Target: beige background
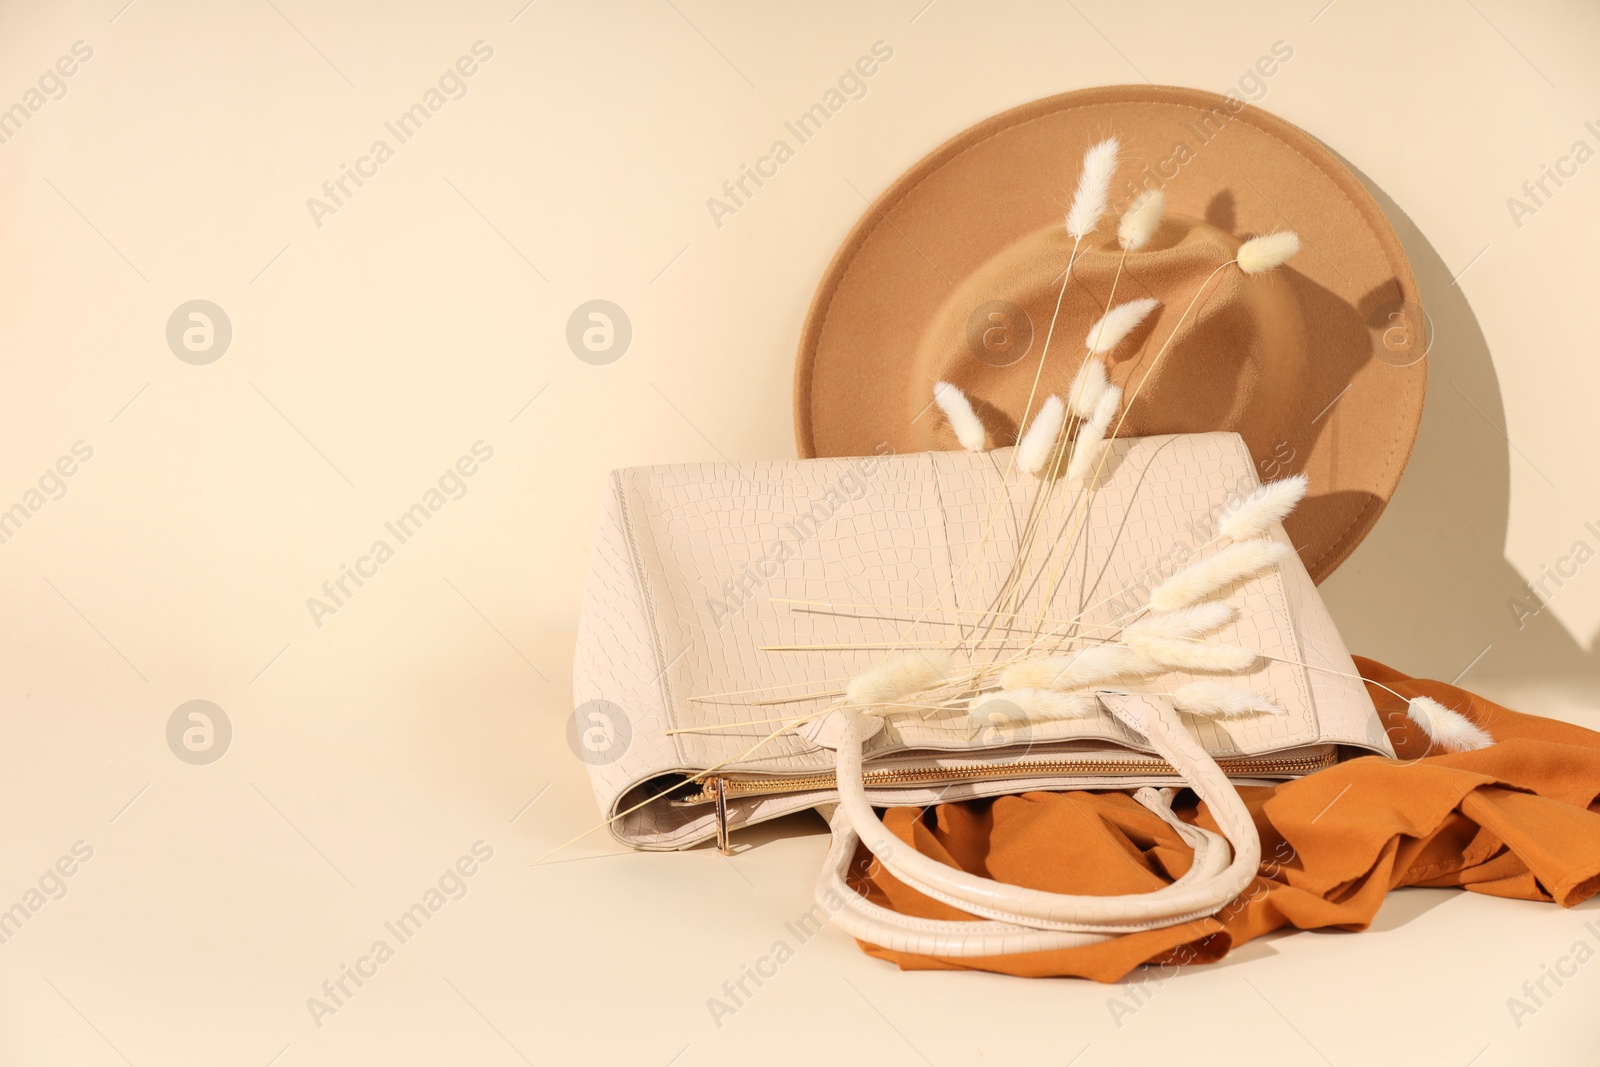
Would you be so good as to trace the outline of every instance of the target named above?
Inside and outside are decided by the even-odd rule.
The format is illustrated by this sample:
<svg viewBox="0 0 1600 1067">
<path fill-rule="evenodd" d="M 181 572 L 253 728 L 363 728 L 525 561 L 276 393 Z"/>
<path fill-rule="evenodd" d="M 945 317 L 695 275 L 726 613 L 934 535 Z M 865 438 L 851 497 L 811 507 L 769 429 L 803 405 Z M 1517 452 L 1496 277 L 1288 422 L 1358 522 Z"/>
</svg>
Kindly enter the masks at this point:
<svg viewBox="0 0 1600 1067">
<path fill-rule="evenodd" d="M 1600 12 L 1574 2 L 1151 4 L 898 3 L 765 6 L 674 0 L 629 5 L 109 0 L 0 9 L 0 109 L 18 103 L 79 40 L 94 54 L 0 146 L 1 510 L 19 502 L 79 440 L 94 452 L 0 549 L 5 626 L 2 909 L 82 840 L 94 853 L 0 950 L 0 1063 L 750 1062 L 1107 1063 L 1183 1051 L 1205 1062 L 1594 1062 L 1600 973 L 1584 971 L 1518 1029 L 1504 1002 L 1582 937 L 1600 947 L 1600 915 L 1431 891 L 1397 894 L 1370 935 L 1274 939 L 1172 983 L 1118 1027 L 1103 987 L 894 972 L 828 930 L 719 1029 L 705 1004 L 804 912 L 824 841 L 806 821 L 751 835 L 740 857 L 619 855 L 601 834 L 529 866 L 596 818 L 581 769 L 563 742 L 570 646 L 592 512 L 606 470 L 631 463 L 789 457 L 792 352 L 812 285 L 868 198 L 945 137 L 1005 107 L 1075 87 L 1146 80 L 1227 91 L 1279 40 L 1294 57 L 1246 95 L 1324 139 L 1369 181 L 1408 245 L 1435 328 L 1428 408 L 1408 477 L 1378 529 L 1324 589 L 1353 650 L 1589 724 L 1599 683 L 1600 563 L 1584 564 L 1520 630 L 1507 602 L 1600 533 L 1594 450 L 1594 303 L 1600 162 L 1588 162 L 1519 226 L 1506 202 L 1581 141 L 1600 151 Z M 705 203 L 881 39 L 894 56 L 812 142 L 719 228 Z M 314 1023 L 307 1002 L 480 839 L 495 856 L 335 1014 Z M 306 606 L 479 440 L 494 456 L 320 628 Z M 305 203 L 367 151 L 478 40 L 494 50 L 450 100 L 320 227 Z M 221 705 L 235 732 L 225 758 L 205 767 L 180 762 L 164 737 L 175 707 L 195 698 Z M 165 342 L 168 316 L 193 298 L 215 301 L 232 321 L 232 345 L 208 366 L 181 362 Z M 625 309 L 634 338 L 614 364 L 580 362 L 564 339 L 573 309 L 598 297 Z M 1185 1033 L 1227 1035 L 1199 1050 Z"/>
</svg>

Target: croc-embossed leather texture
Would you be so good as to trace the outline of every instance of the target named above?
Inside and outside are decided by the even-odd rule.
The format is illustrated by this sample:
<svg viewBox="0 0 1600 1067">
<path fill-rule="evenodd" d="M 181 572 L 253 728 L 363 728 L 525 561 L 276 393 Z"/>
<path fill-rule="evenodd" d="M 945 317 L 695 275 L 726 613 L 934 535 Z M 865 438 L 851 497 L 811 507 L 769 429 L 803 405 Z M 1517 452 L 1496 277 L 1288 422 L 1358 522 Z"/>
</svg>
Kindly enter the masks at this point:
<svg viewBox="0 0 1600 1067">
<path fill-rule="evenodd" d="M 889 648 L 947 646 L 996 602 L 1014 567 L 1038 484 L 1009 469 L 1010 452 L 1006 449 L 735 464 L 685 464 L 614 471 L 598 518 L 576 649 L 573 684 L 577 709 L 606 708 L 617 750 L 587 761 L 599 808 L 606 818 L 638 805 L 674 781 L 712 768 L 767 787 L 727 795 L 728 820 L 735 828 L 841 799 L 834 778 L 846 761 L 843 752 L 792 730 L 750 750 L 776 729 L 771 720 L 826 708 L 852 677 L 878 663 Z M 1160 710 L 1161 723 L 1111 701 L 1094 716 L 970 735 L 965 714 L 896 714 L 861 744 L 862 806 L 913 805 L 1037 789 L 1175 787 L 1212 773 L 1187 758 L 1248 769 L 1256 757 L 1392 751 L 1357 671 L 1299 558 L 1224 591 L 1238 618 L 1211 639 L 1247 646 L 1263 654 L 1252 672 L 1220 679 L 1267 694 L 1286 714 L 1211 720 Z M 1078 634 L 1105 633 L 1137 612 L 1154 584 L 1215 546 L 1217 516 L 1228 502 L 1260 484 L 1251 458 L 1237 434 L 1209 433 L 1112 440 L 1100 479 L 1090 496 L 1058 486 L 1040 515 L 1034 550 L 1019 569 L 1021 593 L 977 656 L 1013 655 L 1037 632 L 1051 633 L 1076 617 Z M 635 848 L 670 851 L 701 843 L 715 834 L 715 807 L 686 788 L 631 810 L 609 824 L 615 837 Z M 925 946 L 1054 944 L 1077 931 L 1072 909 L 1023 933 L 1002 923 L 968 938 L 897 926 L 883 935 Z M 1131 753 L 1164 760 L 1171 767 L 1137 777 L 1095 772 L 1096 761 L 1125 759 Z M 1198 676 L 1174 671 L 1139 684 L 1159 694 Z M 1229 770 L 1235 781 L 1265 780 L 1294 772 Z M 900 784 L 876 770 L 917 768 Z M 851 913 L 864 930 L 886 918 Z"/>
</svg>

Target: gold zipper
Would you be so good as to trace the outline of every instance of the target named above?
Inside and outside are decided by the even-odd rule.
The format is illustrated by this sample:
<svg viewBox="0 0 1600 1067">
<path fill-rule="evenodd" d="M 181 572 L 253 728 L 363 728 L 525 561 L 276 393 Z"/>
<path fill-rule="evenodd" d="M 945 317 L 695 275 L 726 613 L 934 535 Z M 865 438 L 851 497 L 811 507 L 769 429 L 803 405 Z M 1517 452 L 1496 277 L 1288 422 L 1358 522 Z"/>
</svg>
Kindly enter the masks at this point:
<svg viewBox="0 0 1600 1067">
<path fill-rule="evenodd" d="M 716 846 L 721 855 L 728 856 L 732 854 L 731 844 L 729 838 L 729 826 L 726 803 L 727 795 L 727 781 L 717 776 L 705 780 L 705 792 L 711 796 L 715 805 L 716 837 Z"/>
<path fill-rule="evenodd" d="M 995 780 L 1055 775 L 1092 775 L 1110 777 L 1150 775 L 1169 776 L 1178 774 L 1171 764 L 1155 757 L 1141 758 L 1136 757 L 1114 760 L 1032 760 L 1000 765 L 866 769 L 863 774 L 865 788 L 886 788 L 950 784 L 976 780 Z M 728 798 L 836 789 L 836 774 L 829 772 L 801 776 L 716 774 L 705 778 L 703 791 L 676 801 L 683 805 L 716 802 L 723 811 Z M 1332 750 L 1304 756 L 1225 758 L 1216 762 L 1229 777 L 1249 777 L 1309 774 L 1337 763 L 1337 753 Z"/>
</svg>

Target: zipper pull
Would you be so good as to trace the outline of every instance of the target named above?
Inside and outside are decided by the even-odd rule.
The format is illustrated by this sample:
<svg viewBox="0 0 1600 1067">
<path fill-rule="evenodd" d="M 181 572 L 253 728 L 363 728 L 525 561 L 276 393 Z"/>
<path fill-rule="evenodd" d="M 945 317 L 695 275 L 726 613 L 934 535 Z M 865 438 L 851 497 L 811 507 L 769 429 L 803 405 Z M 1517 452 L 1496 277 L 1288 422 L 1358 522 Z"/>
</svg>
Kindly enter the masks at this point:
<svg viewBox="0 0 1600 1067">
<path fill-rule="evenodd" d="M 705 779 L 706 790 L 712 795 L 714 802 L 716 829 L 716 847 L 723 856 L 732 856 L 726 801 L 725 782 L 720 776 L 713 776 Z"/>
</svg>

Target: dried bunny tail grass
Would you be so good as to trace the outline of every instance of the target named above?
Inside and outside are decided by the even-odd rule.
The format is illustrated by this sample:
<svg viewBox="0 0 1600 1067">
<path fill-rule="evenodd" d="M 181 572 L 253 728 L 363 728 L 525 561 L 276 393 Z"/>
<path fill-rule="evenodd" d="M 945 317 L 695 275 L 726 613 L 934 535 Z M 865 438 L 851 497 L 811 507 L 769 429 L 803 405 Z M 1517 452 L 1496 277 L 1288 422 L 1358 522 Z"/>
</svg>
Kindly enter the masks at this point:
<svg viewBox="0 0 1600 1067">
<path fill-rule="evenodd" d="M 1205 600 L 1233 583 L 1244 580 L 1284 563 L 1293 556 L 1293 549 L 1281 542 L 1259 539 L 1234 543 L 1195 563 L 1164 581 L 1152 591 L 1149 602 L 1151 608 L 1160 612 L 1170 612 Z"/>
<path fill-rule="evenodd" d="M 1007 689 L 1042 689 L 1073 690 L 1160 673 L 1163 669 L 1124 645 L 1103 644 L 1090 646 L 1073 655 L 1040 656 L 1021 660 L 1000 673 L 1000 684 Z"/>
<path fill-rule="evenodd" d="M 1166 668 L 1221 673 L 1238 673 L 1250 670 L 1258 662 L 1260 655 L 1257 651 L 1239 646 L 1194 641 L 1130 632 L 1124 636 L 1128 647 L 1146 659 Z"/>
<path fill-rule="evenodd" d="M 1044 402 L 1019 442 L 1015 454 L 1017 466 L 1027 474 L 1036 476 L 1048 460 L 1058 438 L 1065 418 L 1065 408 L 1059 396 L 1051 395 Z"/>
<path fill-rule="evenodd" d="M 1426 696 L 1410 698 L 1406 713 L 1428 736 L 1432 742 L 1450 751 L 1468 751 L 1486 748 L 1494 743 L 1492 736 L 1461 714 Z"/>
<path fill-rule="evenodd" d="M 865 707 L 896 703 L 912 695 L 944 684 L 952 671 L 950 656 L 941 650 L 907 650 L 890 654 L 880 663 L 852 680 L 846 690 L 845 703 L 850 706 Z"/>
<path fill-rule="evenodd" d="M 1085 425 L 1076 439 L 1066 475 L 1069 486 L 1080 484 L 1090 472 L 1104 447 L 1104 427 L 1091 422 Z"/>
<path fill-rule="evenodd" d="M 1285 709 L 1253 690 L 1233 687 L 1214 682 L 1198 681 L 1178 686 L 1173 694 L 1173 703 L 1178 710 L 1194 715 L 1212 717 L 1235 717 L 1258 713 L 1285 715 Z"/>
<path fill-rule="evenodd" d="M 1126 302 L 1111 308 L 1092 326 L 1087 335 L 1085 344 L 1091 354 L 1102 355 L 1108 353 L 1124 340 L 1160 302 L 1153 298 L 1145 297 Z"/>
<path fill-rule="evenodd" d="M 1086 152 L 1073 200 L 1066 219 L 1067 234 L 1080 241 L 1094 231 L 1106 207 L 1110 183 L 1116 169 L 1119 144 L 1115 137 L 1097 143 Z"/>
<path fill-rule="evenodd" d="M 1109 383 L 1105 363 L 1100 359 L 1091 355 L 1087 357 L 1078 371 L 1068 392 L 1069 403 L 1072 410 L 1080 419 L 1087 419 L 1091 415 Z"/>
<path fill-rule="evenodd" d="M 1123 394 L 1121 387 L 1108 384 L 1101 394 L 1090 417 L 1090 421 L 1105 426 L 1109 426 L 1112 418 L 1117 412 L 1122 400 Z"/>
<path fill-rule="evenodd" d="M 1090 468 L 1098 459 L 1106 444 L 1105 434 L 1121 402 L 1122 392 L 1118 386 L 1108 385 L 1099 398 L 1093 412 L 1082 425 L 1075 441 L 1071 459 L 1068 466 L 1067 477 L 1069 484 L 1076 484 L 1089 474 Z"/>
<path fill-rule="evenodd" d="M 1237 542 L 1265 536 L 1272 526 L 1287 517 L 1304 497 L 1308 487 L 1308 477 L 1302 473 L 1263 484 L 1246 497 L 1225 509 L 1219 521 L 1219 533 Z"/>
<path fill-rule="evenodd" d="M 1250 239 L 1241 245 L 1236 258 L 1239 267 L 1246 275 L 1256 275 L 1275 269 L 1299 251 L 1300 243 L 1297 234 L 1292 231 L 1280 231 Z"/>
<path fill-rule="evenodd" d="M 1129 633 L 1144 633 L 1152 636 L 1184 639 L 1204 636 L 1234 621 L 1238 614 L 1233 607 L 1220 601 L 1207 601 L 1164 613 L 1149 615 L 1126 628 Z"/>
<path fill-rule="evenodd" d="M 945 414 L 959 442 L 964 449 L 975 453 L 984 451 L 986 436 L 983 425 L 965 394 L 957 387 L 950 383 L 941 381 L 934 386 L 933 394 L 935 402 Z"/>
<path fill-rule="evenodd" d="M 1005 725 L 1012 716 L 1011 710 L 1003 706 L 996 706 L 996 702 L 1006 702 L 1015 707 L 1023 721 L 1044 721 L 1089 718 L 1099 714 L 1099 702 L 1089 694 L 1063 692 L 1047 689 L 1003 689 L 973 698 L 968 709 L 970 723 L 976 727 Z"/>
<path fill-rule="evenodd" d="M 1125 251 L 1138 251 L 1148 242 L 1158 228 L 1163 217 L 1165 208 L 1165 198 L 1162 190 L 1146 190 L 1137 196 L 1122 216 L 1118 229 L 1118 244 Z"/>
</svg>

